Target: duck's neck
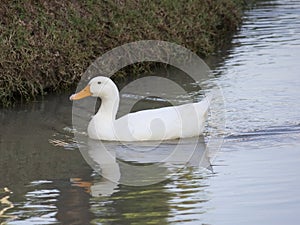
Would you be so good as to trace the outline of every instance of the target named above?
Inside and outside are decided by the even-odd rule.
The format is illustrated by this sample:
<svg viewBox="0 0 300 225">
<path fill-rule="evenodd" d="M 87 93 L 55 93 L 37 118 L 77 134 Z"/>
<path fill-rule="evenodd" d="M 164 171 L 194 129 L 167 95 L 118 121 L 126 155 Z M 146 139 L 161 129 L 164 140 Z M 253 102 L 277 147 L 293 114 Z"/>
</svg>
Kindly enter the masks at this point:
<svg viewBox="0 0 300 225">
<path fill-rule="evenodd" d="M 114 121 L 116 119 L 116 115 L 118 110 L 119 104 L 119 93 L 117 89 L 116 91 L 115 91 L 109 95 L 101 97 L 101 105 L 98 111 L 95 116 L 99 118 L 103 118 L 104 119 L 108 122 Z"/>
</svg>

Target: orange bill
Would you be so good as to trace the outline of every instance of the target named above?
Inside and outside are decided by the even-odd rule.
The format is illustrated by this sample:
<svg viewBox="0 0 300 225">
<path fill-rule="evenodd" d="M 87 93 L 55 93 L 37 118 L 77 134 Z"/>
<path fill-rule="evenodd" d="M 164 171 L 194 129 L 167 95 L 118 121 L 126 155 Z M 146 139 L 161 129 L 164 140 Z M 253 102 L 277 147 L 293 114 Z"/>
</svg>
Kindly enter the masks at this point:
<svg viewBox="0 0 300 225">
<path fill-rule="evenodd" d="M 78 100 L 92 95 L 92 93 L 90 91 L 90 85 L 87 85 L 84 89 L 79 92 L 74 94 L 70 96 L 70 100 Z"/>
</svg>

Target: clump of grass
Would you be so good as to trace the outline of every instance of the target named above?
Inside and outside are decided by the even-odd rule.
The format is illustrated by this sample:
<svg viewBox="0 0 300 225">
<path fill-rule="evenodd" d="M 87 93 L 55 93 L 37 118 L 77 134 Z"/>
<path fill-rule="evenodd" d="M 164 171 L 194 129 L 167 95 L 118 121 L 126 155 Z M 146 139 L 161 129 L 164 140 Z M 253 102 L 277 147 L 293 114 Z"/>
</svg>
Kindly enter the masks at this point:
<svg viewBox="0 0 300 225">
<path fill-rule="evenodd" d="M 88 0 L 84 1 L 69 1 L 65 0 L 55 1 L 38 0 L 34 1 L 17 1 L 3 0 L 0 6 L 0 47 L 1 51 L 0 58 L 0 105 L 10 106 L 17 99 L 29 100 L 46 91 L 56 91 L 68 88 L 75 84 L 90 63 L 105 52 L 113 48 L 132 41 L 152 39 L 170 41 L 184 46 L 201 55 L 206 56 L 216 50 L 222 43 L 226 34 L 234 32 L 240 24 L 242 12 L 243 0 L 204 0 L 198 1 L 190 0 L 186 1 L 182 0 L 175 1 L 171 0 L 154 1 L 138 0 L 126 1 L 122 0 L 116 1 L 111 0 L 105 1 Z M 138 65 L 133 72 L 141 70 L 142 65 Z"/>
</svg>

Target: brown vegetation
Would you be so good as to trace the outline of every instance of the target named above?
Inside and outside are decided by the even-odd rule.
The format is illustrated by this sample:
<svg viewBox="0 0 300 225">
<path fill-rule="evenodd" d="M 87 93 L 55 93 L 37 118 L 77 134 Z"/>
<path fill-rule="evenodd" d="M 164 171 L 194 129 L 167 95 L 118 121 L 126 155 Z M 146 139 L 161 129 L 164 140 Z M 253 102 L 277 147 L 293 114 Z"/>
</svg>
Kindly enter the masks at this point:
<svg viewBox="0 0 300 225">
<path fill-rule="evenodd" d="M 56 0 L 47 1 L 43 0 L 15 1 L 2 0 L 0 7 L 0 47 L 1 51 L 0 58 L 0 105 L 11 105 L 15 99 L 22 98 L 26 100 L 43 93 L 67 88 L 78 81 L 81 75 L 92 61 L 105 52 L 113 48 L 132 41 L 152 39 L 169 41 L 182 45 L 203 56 L 208 55 L 221 45 L 225 35 L 236 30 L 240 23 L 243 0 L 197 0 L 179 1 L 167 0 L 157 1 L 135 0 L 127 1 L 123 0 L 117 1 L 110 0 L 106 1 L 89 0 L 85 1 L 81 0 L 76 1 Z"/>
</svg>

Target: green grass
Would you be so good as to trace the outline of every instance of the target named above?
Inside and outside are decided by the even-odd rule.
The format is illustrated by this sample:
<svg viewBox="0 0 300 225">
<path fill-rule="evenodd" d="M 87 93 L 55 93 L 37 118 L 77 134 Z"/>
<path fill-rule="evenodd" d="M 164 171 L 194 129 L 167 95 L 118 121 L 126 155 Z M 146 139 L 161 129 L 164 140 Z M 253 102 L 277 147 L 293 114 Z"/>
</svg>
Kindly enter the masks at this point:
<svg viewBox="0 0 300 225">
<path fill-rule="evenodd" d="M 202 56 L 207 56 L 222 46 L 226 36 L 233 33 L 241 23 L 242 9 L 244 4 L 243 0 L 160 0 L 148 1 L 144 0 L 118 1 L 109 0 L 105 1 L 90 0 L 86 1 L 80 0 L 76 1 L 58 0 L 15 1 L 3 0 L 0 6 L 0 47 L 1 51 L 0 58 L 0 105 L 9 106 L 19 99 L 29 100 L 48 91 L 56 91 L 68 88 L 75 84 L 91 62 L 110 49 L 132 41 L 152 39 L 170 41 L 186 47 Z M 144 69 L 141 63 L 132 70 L 133 76 Z"/>
</svg>

